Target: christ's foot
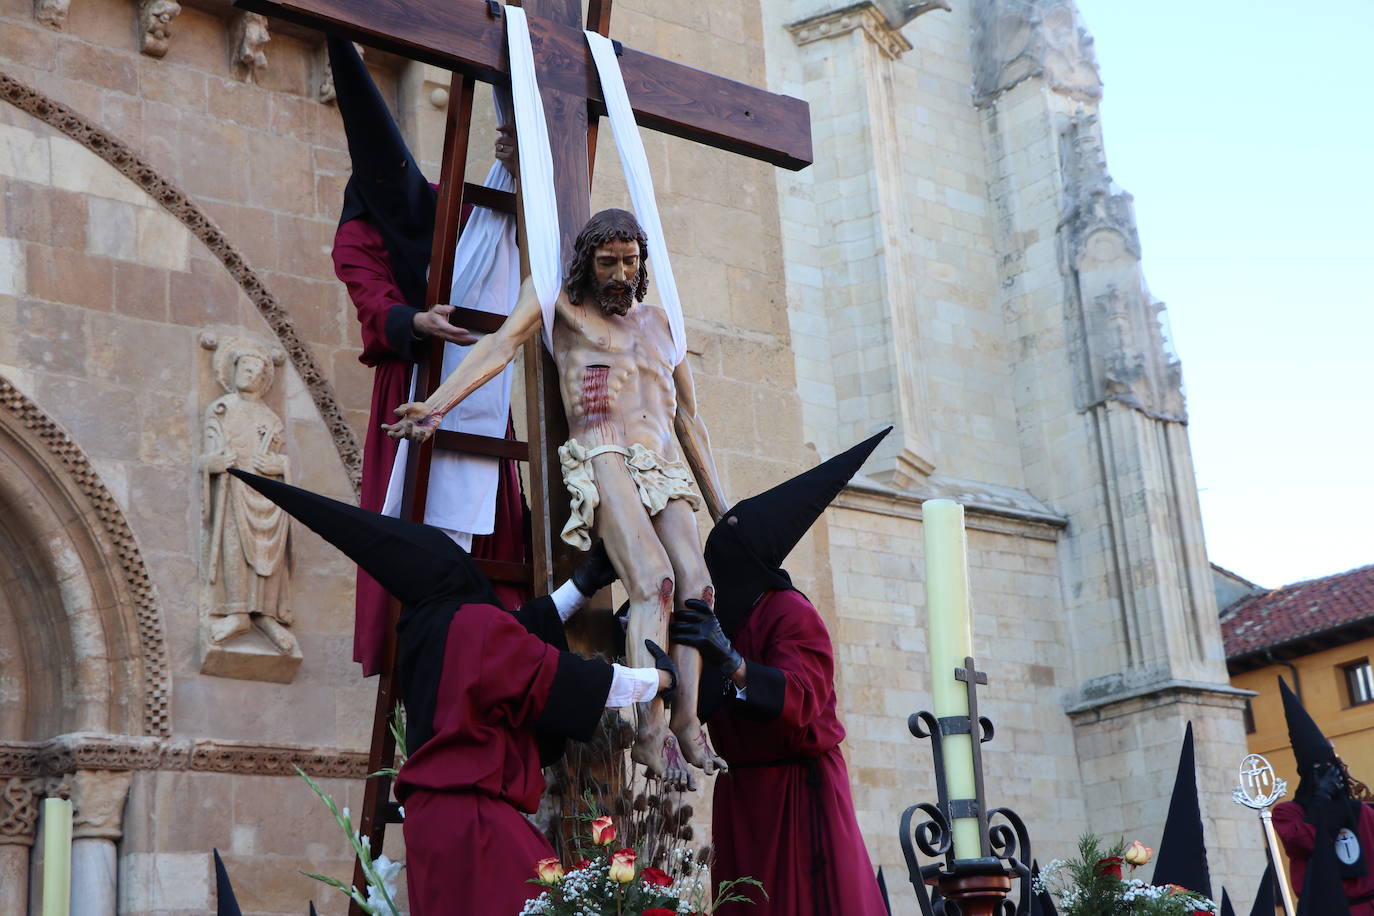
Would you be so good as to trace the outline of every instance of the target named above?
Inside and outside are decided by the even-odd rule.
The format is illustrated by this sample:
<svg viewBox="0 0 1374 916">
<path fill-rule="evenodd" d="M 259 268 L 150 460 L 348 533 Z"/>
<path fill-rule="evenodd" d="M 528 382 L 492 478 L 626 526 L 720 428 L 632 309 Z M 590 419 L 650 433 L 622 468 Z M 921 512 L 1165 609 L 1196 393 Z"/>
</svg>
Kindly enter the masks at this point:
<svg viewBox="0 0 1374 916">
<path fill-rule="evenodd" d="M 716 755 L 703 728 L 695 717 L 689 716 L 680 720 L 675 717 L 671 730 L 679 739 L 683 753 L 691 764 L 700 768 L 708 775 L 727 770 L 728 766 L 725 760 Z"/>
<path fill-rule="evenodd" d="M 666 771 L 663 777 L 665 788 L 671 791 L 694 791 L 696 787 L 695 779 L 685 760 L 677 739 L 670 733 L 663 741 L 663 757 L 666 767 Z"/>
<path fill-rule="evenodd" d="M 647 770 L 650 778 L 659 779 L 664 777 L 667 769 L 665 761 L 664 746 L 665 742 L 673 738 L 660 718 L 657 723 L 645 723 L 645 715 L 639 715 L 640 724 L 631 752 L 632 760 L 644 766 Z"/>
<path fill-rule="evenodd" d="M 246 613 L 224 615 L 215 620 L 210 627 L 210 642 L 219 644 L 249 631 L 253 627 L 250 615 Z"/>
</svg>

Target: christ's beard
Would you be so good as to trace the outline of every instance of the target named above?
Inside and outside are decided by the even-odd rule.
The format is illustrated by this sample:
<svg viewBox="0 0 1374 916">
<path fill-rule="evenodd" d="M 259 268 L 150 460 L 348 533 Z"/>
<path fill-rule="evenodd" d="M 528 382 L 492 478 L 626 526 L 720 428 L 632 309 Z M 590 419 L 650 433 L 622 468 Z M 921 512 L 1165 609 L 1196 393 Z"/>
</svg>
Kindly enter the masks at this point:
<svg viewBox="0 0 1374 916">
<path fill-rule="evenodd" d="M 601 288 L 597 293 L 596 298 L 599 307 L 606 315 L 624 316 L 630 309 L 634 303 L 633 288 L 627 285 L 612 284 Z"/>
</svg>

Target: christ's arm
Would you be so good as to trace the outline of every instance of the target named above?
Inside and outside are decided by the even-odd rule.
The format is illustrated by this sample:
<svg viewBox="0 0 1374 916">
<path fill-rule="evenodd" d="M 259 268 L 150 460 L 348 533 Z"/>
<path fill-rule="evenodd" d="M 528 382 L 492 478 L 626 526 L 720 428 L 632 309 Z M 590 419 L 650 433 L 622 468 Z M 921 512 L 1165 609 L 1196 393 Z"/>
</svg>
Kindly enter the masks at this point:
<svg viewBox="0 0 1374 916">
<path fill-rule="evenodd" d="M 454 371 L 425 402 L 407 402 L 395 410 L 401 418 L 397 423 L 383 426 L 393 438 L 409 438 L 416 441 L 424 441 L 432 435 L 447 412 L 496 375 L 515 358 L 519 346 L 540 330 L 542 323 L 542 310 L 531 280 L 527 276 L 522 285 L 516 306 L 498 330 L 478 341 Z"/>
<path fill-rule="evenodd" d="M 674 427 L 685 458 L 695 477 L 713 521 L 718 522 L 729 508 L 718 472 L 711 457 L 709 437 L 704 423 L 697 412 L 695 388 L 688 361 L 685 356 L 674 371 L 677 407 L 674 419 Z"/>
</svg>

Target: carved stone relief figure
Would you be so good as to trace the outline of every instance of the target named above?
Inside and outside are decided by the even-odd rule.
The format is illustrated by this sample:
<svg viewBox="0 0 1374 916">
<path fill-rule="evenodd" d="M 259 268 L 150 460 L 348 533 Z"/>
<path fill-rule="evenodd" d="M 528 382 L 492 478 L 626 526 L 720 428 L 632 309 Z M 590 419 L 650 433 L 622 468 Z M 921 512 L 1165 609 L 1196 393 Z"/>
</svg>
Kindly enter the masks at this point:
<svg viewBox="0 0 1374 916">
<path fill-rule="evenodd" d="M 267 17 L 260 14 L 245 12 L 241 12 L 234 17 L 231 24 L 231 41 L 233 61 L 236 70 L 244 80 L 255 81 L 257 71 L 266 69 L 268 62 L 264 47 L 271 41 Z"/>
<path fill-rule="evenodd" d="M 289 629 L 292 620 L 289 604 L 289 519 L 279 508 L 227 473 L 231 467 L 283 480 L 289 478 L 289 457 L 282 453 L 284 426 L 277 414 L 261 399 L 272 388 L 275 367 L 282 364 L 285 355 L 246 338 L 220 339 L 205 333 L 200 344 L 211 351 L 214 376 L 225 392 L 206 409 L 203 426 L 203 451 L 195 465 L 201 476 L 202 505 L 202 607 L 209 644 L 218 647 L 258 629 L 280 655 L 299 656 L 298 644 Z"/>
<path fill-rule="evenodd" d="M 1059 93 L 1084 100 L 1095 100 L 1101 97 L 1101 83 L 1091 36 L 1079 21 L 1075 5 L 1069 0 L 979 0 L 975 8 L 976 30 L 975 92 L 980 105 L 1031 76 L 1043 76 L 1050 88 Z"/>
<path fill-rule="evenodd" d="M 320 70 L 321 75 L 318 92 L 319 101 L 324 104 L 332 104 L 338 99 L 334 83 L 334 77 L 328 55 L 327 47 L 322 45 L 319 50 Z M 354 46 L 361 58 L 365 56 L 365 48 L 355 43 Z"/>
<path fill-rule="evenodd" d="M 139 13 L 140 39 L 140 49 L 143 53 L 160 59 L 167 53 L 171 35 L 171 22 L 180 13 L 182 8 L 176 0 L 142 0 Z"/>
<path fill-rule="evenodd" d="M 62 29 L 65 25 L 71 0 L 34 0 L 34 15 L 37 20 L 47 26 L 54 29 Z"/>
</svg>

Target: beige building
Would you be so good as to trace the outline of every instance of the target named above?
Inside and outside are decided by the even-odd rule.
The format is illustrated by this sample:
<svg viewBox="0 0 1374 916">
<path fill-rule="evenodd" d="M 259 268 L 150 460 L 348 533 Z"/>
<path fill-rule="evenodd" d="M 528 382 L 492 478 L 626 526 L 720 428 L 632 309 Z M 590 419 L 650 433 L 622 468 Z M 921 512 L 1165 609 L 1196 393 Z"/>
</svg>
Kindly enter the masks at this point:
<svg viewBox="0 0 1374 916">
<path fill-rule="evenodd" d="M 788 563 L 833 630 L 856 805 L 874 862 L 885 867 L 896 913 L 914 911 L 895 830 L 902 808 L 933 796 L 929 749 L 906 732 L 906 715 L 928 706 L 920 500 L 950 495 L 968 506 L 977 656 L 990 677 L 982 708 L 999 726 L 987 750 L 989 802 L 1013 806 L 1027 820 L 1041 861 L 1067 853 L 1081 830 L 1158 842 L 1184 722 L 1194 722 L 1214 881 L 1244 899 L 1257 882 L 1258 832 L 1229 796 L 1246 745 L 1242 693 L 1229 686 L 1195 496 L 1179 367 L 1142 277 L 1130 197 L 1110 181 L 1096 111 L 1101 92 L 1091 42 L 1069 0 L 958 0 L 952 3 L 796 0 L 706 4 L 620 0 L 611 34 L 633 47 L 809 100 L 817 161 L 794 174 L 652 133 L 645 136 L 686 312 L 693 369 L 729 495 L 749 495 L 891 423 L 897 432 Z M 288 652 L 258 631 L 215 645 L 229 545 L 226 521 L 255 510 L 224 484 L 216 455 L 286 467 L 294 483 L 350 499 L 370 390 L 351 311 L 327 256 L 349 165 L 317 34 L 237 12 L 223 0 L 0 0 L 0 622 L 0 915 L 22 913 L 41 847 L 38 799 L 60 793 L 75 799 L 75 914 L 201 914 L 214 905 L 210 848 L 224 852 L 246 913 L 302 913 L 311 894 L 326 914 L 343 912 L 343 900 L 299 872 L 348 873 L 342 837 L 290 768 L 304 766 L 345 804 L 359 805 L 373 691 L 350 660 L 352 569 L 303 530 L 258 573 L 286 596 L 274 610 L 298 647 Z M 446 75 L 372 52 L 367 58 L 432 175 L 443 125 Z M 613 152 L 603 134 L 594 204 L 624 202 Z"/>
</svg>

